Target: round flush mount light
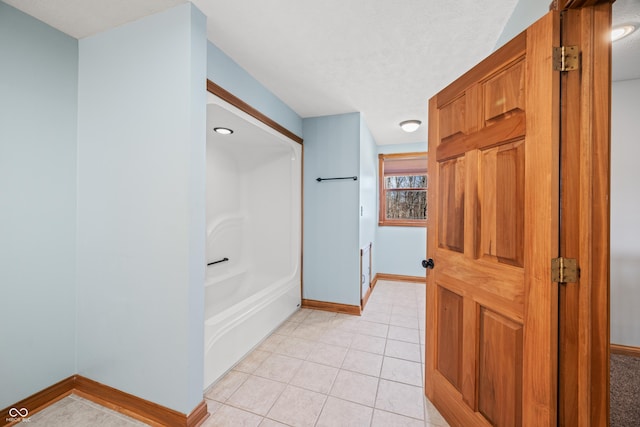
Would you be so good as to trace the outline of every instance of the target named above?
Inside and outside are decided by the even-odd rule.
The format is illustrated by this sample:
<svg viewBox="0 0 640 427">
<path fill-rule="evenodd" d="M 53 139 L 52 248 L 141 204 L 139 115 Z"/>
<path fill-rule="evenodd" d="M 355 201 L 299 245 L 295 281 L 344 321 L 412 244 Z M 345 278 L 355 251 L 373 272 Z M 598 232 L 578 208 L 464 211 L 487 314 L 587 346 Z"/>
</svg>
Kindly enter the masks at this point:
<svg viewBox="0 0 640 427">
<path fill-rule="evenodd" d="M 406 132 L 413 132 L 417 130 L 420 126 L 422 121 L 418 120 L 405 120 L 407 121 L 403 121 L 399 124 L 402 129 Z"/>
<path fill-rule="evenodd" d="M 215 127 L 213 130 L 218 133 L 224 135 L 229 135 L 233 133 L 233 130 L 223 127 Z"/>
<path fill-rule="evenodd" d="M 629 35 L 636 30 L 636 26 L 631 24 L 627 24 L 623 25 L 617 26 L 611 29 L 611 38 L 612 42 L 619 40 Z"/>
</svg>

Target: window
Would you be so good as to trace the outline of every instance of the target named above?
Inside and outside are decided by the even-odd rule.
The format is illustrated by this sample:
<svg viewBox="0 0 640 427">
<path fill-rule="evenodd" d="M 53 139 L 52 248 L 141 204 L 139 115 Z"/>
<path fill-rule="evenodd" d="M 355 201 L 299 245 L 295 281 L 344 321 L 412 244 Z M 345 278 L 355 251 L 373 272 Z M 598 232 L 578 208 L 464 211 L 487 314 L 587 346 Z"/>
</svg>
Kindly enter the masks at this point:
<svg viewBox="0 0 640 427">
<path fill-rule="evenodd" d="M 417 153 L 385 154 L 379 154 L 379 226 L 426 226 L 427 212 L 427 152 Z"/>
</svg>

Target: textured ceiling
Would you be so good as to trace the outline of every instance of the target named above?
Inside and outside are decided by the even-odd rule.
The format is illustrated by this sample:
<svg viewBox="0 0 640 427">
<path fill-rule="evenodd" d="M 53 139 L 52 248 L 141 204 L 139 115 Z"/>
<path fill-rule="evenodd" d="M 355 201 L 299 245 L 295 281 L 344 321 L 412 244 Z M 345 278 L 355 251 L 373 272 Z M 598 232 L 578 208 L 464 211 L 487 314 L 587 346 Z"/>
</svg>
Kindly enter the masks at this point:
<svg viewBox="0 0 640 427">
<path fill-rule="evenodd" d="M 303 117 L 308 117 L 358 111 L 363 113 L 366 122 L 378 144 L 387 144 L 426 141 L 427 102 L 429 98 L 491 52 L 518 0 L 461 0 L 454 2 L 430 0 L 219 0 L 192 0 L 208 17 L 208 38 L 258 80 Z M 76 38 L 82 38 L 185 2 L 176 0 L 3 0 L 9 4 Z M 640 78 L 640 30 L 613 45 L 613 80 Z M 619 0 L 614 3 L 614 23 L 640 22 L 640 0 Z M 401 131 L 397 123 L 407 119 L 419 119 L 425 123 L 416 133 L 408 134 Z"/>
<path fill-rule="evenodd" d="M 613 43 L 612 52 L 612 77 L 614 81 L 621 80 L 640 79 L 640 27 L 636 31 L 628 36 Z M 637 28 L 640 24 L 640 0 L 618 0 L 613 5 L 613 13 L 612 26 L 634 23 Z"/>
<path fill-rule="evenodd" d="M 194 0 L 195 4 L 209 17 L 208 38 L 303 117 L 309 117 L 358 111 L 363 113 L 366 122 L 378 144 L 426 141 L 426 125 L 410 135 L 401 131 L 397 123 L 407 119 L 419 119 L 426 123 L 428 99 L 466 70 L 491 52 L 517 0 L 493 0 L 486 2 L 471 0 L 447 2 L 418 0 L 324 0 L 320 1 L 280 0 L 269 1 L 255 0 L 236 1 L 216 0 Z"/>
</svg>

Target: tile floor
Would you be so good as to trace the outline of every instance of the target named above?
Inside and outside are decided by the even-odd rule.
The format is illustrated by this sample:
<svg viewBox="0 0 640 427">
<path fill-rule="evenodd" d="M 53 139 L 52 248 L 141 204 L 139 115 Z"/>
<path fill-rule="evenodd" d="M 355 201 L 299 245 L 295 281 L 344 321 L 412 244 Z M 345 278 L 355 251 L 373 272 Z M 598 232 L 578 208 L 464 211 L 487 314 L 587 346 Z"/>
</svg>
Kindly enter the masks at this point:
<svg viewBox="0 0 640 427">
<path fill-rule="evenodd" d="M 17 425 L 39 426 L 46 427 L 69 427 L 73 426 L 84 427 L 124 427 L 145 426 L 147 425 L 129 417 L 80 397 L 72 394 L 41 411 L 29 417 Z"/>
<path fill-rule="evenodd" d="M 428 427 L 448 426 L 433 405 L 423 397 L 424 354 L 425 285 L 396 282 L 379 281 L 361 317 L 304 309 L 299 310 L 205 393 L 210 416 L 201 427 L 278 426 L 377 427 L 412 426 Z M 95 427 L 125 427 L 146 425 L 131 418 L 77 396 L 71 395 L 29 418 L 30 425 L 52 427 L 90 426 Z"/>
<path fill-rule="evenodd" d="M 361 317 L 304 309 L 298 311 L 260 345 L 206 392 L 205 396 L 211 416 L 204 422 L 203 427 L 224 426 L 331 426 L 375 426 L 448 426 L 430 402 L 424 398 L 423 388 L 424 356 L 425 285 L 397 282 L 379 281 Z"/>
</svg>

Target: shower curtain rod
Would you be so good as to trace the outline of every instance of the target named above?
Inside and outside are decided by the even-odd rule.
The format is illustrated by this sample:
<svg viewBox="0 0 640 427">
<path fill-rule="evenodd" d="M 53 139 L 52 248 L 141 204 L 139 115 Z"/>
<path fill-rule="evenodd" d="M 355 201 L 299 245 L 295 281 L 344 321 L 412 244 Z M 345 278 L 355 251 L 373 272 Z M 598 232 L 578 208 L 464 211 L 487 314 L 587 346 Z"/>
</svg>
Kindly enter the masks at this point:
<svg viewBox="0 0 640 427">
<path fill-rule="evenodd" d="M 319 182 L 331 180 L 345 180 L 347 179 L 356 181 L 357 180 L 357 176 L 354 176 L 350 177 L 343 177 L 325 178 L 321 178 L 319 177 L 315 180 Z"/>
</svg>

